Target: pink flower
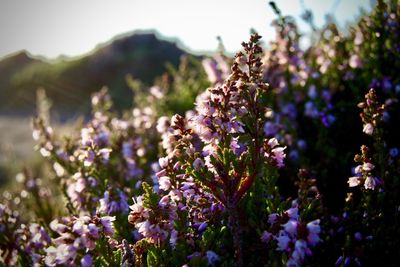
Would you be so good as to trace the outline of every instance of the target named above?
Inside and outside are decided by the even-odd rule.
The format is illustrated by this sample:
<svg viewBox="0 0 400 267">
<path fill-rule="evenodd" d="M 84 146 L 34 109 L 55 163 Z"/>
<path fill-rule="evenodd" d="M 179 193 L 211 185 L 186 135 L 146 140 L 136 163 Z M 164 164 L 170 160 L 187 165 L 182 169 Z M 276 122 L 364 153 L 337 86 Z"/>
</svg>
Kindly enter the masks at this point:
<svg viewBox="0 0 400 267">
<path fill-rule="evenodd" d="M 357 68 L 363 67 L 362 66 L 362 62 L 359 56 L 360 55 L 355 54 L 351 56 L 349 60 L 349 66 L 354 69 Z"/>
<path fill-rule="evenodd" d="M 376 184 L 376 182 L 374 178 L 370 176 L 368 176 L 365 181 L 364 184 L 365 189 L 366 189 L 369 190 L 367 189 L 373 190 L 375 188 Z"/>
<path fill-rule="evenodd" d="M 363 166 L 361 165 L 359 165 L 355 167 L 354 172 L 357 174 L 361 174 L 362 172 Z"/>
<path fill-rule="evenodd" d="M 159 202 L 159 206 L 163 208 L 164 207 L 165 207 L 169 204 L 170 200 L 169 196 L 167 195 L 166 195 L 162 197 Z"/>
<path fill-rule="evenodd" d="M 62 244 L 57 247 L 56 257 L 56 261 L 57 265 L 61 265 L 65 264 L 69 262 L 73 262 L 73 261 L 76 257 L 76 251 L 77 253 L 75 246 L 67 244 Z"/>
<path fill-rule="evenodd" d="M 78 178 L 76 183 L 75 186 L 75 191 L 79 193 L 83 192 L 83 191 L 86 187 L 86 182 L 84 178 L 80 177 L 81 178 Z"/>
<path fill-rule="evenodd" d="M 273 149 L 272 150 L 273 156 L 272 156 L 275 160 L 278 167 L 283 167 L 284 165 L 283 161 L 286 156 L 286 153 L 285 155 L 284 150 L 287 148 L 285 147 L 277 147 Z"/>
<path fill-rule="evenodd" d="M 207 75 L 210 82 L 214 84 L 215 83 L 220 80 L 220 74 L 218 73 L 217 66 L 216 62 L 214 60 L 207 58 L 202 61 L 202 63 L 203 67 Z"/>
<path fill-rule="evenodd" d="M 53 220 L 50 224 L 50 229 L 51 229 L 56 232 L 61 233 L 62 233 L 68 230 L 68 227 L 66 225 L 59 223 L 58 219 Z"/>
<path fill-rule="evenodd" d="M 371 171 L 373 170 L 375 166 L 371 163 L 367 163 L 369 162 L 365 163 L 362 165 L 362 169 L 365 171 Z"/>
<path fill-rule="evenodd" d="M 88 226 L 86 226 L 84 221 L 80 219 L 76 220 L 73 226 L 72 231 L 77 234 L 80 235 L 84 234 L 85 228 Z"/>
<path fill-rule="evenodd" d="M 355 34 L 354 43 L 356 45 L 361 45 L 364 39 L 363 34 L 360 30 L 357 30 Z"/>
<path fill-rule="evenodd" d="M 151 225 L 149 221 L 147 219 L 146 221 L 139 223 L 137 223 L 138 232 L 144 236 L 149 236 L 150 234 L 150 227 Z"/>
<path fill-rule="evenodd" d="M 360 178 L 361 177 L 353 176 L 355 177 L 350 177 L 348 180 L 349 187 L 353 187 L 357 186 L 361 183 Z"/>
<path fill-rule="evenodd" d="M 167 176 L 163 176 L 159 178 L 159 188 L 165 191 L 167 191 L 171 186 L 170 178 Z"/>
<path fill-rule="evenodd" d="M 167 132 L 169 125 L 169 118 L 165 116 L 160 117 L 157 121 L 157 124 L 156 128 L 159 133 L 162 134 L 166 132 Z"/>
<path fill-rule="evenodd" d="M 159 86 L 152 86 L 149 91 L 150 91 L 150 92 L 155 98 L 160 99 L 164 96 L 164 94 L 162 90 Z"/>
<path fill-rule="evenodd" d="M 166 157 L 161 157 L 163 158 L 159 158 L 158 162 L 159 162 L 160 167 L 163 168 L 167 167 L 168 163 L 168 158 Z"/>
<path fill-rule="evenodd" d="M 57 253 L 57 249 L 55 247 L 51 246 L 46 249 L 45 248 L 46 255 L 45 260 L 45 264 L 49 266 L 55 266 L 56 264 Z"/>
<path fill-rule="evenodd" d="M 372 135 L 374 130 L 374 126 L 370 123 L 366 123 L 368 124 L 365 124 L 363 128 L 363 132 L 367 134 L 368 135 Z"/>
<path fill-rule="evenodd" d="M 268 145 L 272 148 L 273 148 L 279 145 L 279 144 L 276 138 L 272 138 L 268 140 Z"/>
<path fill-rule="evenodd" d="M 99 154 L 101 157 L 104 163 L 107 163 L 109 160 L 110 154 L 112 151 L 111 149 L 107 148 L 103 148 L 99 150 Z"/>
</svg>

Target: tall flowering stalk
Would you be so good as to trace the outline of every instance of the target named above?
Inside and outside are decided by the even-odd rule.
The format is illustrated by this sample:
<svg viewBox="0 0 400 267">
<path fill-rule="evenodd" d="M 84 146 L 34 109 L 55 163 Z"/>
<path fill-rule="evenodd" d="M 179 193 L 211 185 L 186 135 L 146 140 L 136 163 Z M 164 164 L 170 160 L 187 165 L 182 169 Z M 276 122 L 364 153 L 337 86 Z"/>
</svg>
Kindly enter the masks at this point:
<svg viewBox="0 0 400 267">
<path fill-rule="evenodd" d="M 377 127 L 381 122 L 385 106 L 378 103 L 377 96 L 374 89 L 370 89 L 368 93 L 365 96 L 365 101 L 359 103 L 358 107 L 363 109 L 360 115 L 363 125 L 363 132 L 368 135 L 373 136 L 375 140 L 375 147 L 379 149 L 378 153 L 384 153 L 381 148 L 382 130 Z M 378 178 L 373 176 L 373 172 L 375 172 L 375 165 L 373 164 L 373 160 L 369 155 L 369 148 L 365 145 L 361 145 L 361 154 L 356 154 L 354 161 L 361 164 L 355 167 L 355 176 L 349 178 L 348 182 L 350 187 L 354 187 L 362 184 L 367 190 L 371 190 L 375 189 L 376 185 L 382 184 L 382 181 Z"/>
<path fill-rule="evenodd" d="M 385 106 L 379 103 L 377 97 L 376 93 L 374 89 L 370 89 L 368 93 L 365 96 L 365 101 L 358 103 L 358 107 L 363 109 L 360 114 L 363 124 L 363 132 L 368 135 L 372 136 L 373 134 L 378 135 L 377 130 L 377 125 L 381 122 Z"/>
<path fill-rule="evenodd" d="M 227 218 L 227 223 L 232 235 L 234 247 L 235 261 L 237 266 L 243 266 L 242 237 L 239 215 L 239 205 L 242 198 L 250 191 L 254 181 L 264 175 L 263 169 L 265 165 L 282 167 L 285 156 L 284 147 L 279 146 L 278 141 L 274 138 L 267 139 L 264 135 L 265 113 L 266 109 L 262 102 L 268 87 L 262 80 L 261 57 L 262 50 L 258 44 L 261 37 L 254 33 L 248 43 L 243 43 L 244 51 L 237 54 L 232 67 L 232 72 L 223 84 L 209 89 L 196 100 L 196 113 L 185 119 L 177 114 L 171 120 L 168 134 L 162 135 L 168 140 L 162 144 L 170 143 L 167 156 L 159 160 L 161 169 L 157 174 L 160 194 L 158 208 L 167 209 L 170 215 L 146 228 L 142 227 L 149 224 L 143 219 L 150 219 L 158 212 L 147 209 L 152 205 L 141 205 L 141 198 L 132 208 L 130 220 L 151 242 L 166 240 L 168 230 L 170 234 L 170 243 L 175 244 L 176 237 L 181 235 L 172 225 L 182 210 L 189 210 L 186 214 L 191 221 L 192 226 L 199 225 L 198 229 L 205 228 L 213 217 L 206 214 L 215 214 L 222 210 Z M 164 229 L 156 240 L 151 233 L 157 229 Z M 199 205 L 194 210 L 193 204 Z M 161 223 L 165 220 L 171 223 Z"/>
</svg>

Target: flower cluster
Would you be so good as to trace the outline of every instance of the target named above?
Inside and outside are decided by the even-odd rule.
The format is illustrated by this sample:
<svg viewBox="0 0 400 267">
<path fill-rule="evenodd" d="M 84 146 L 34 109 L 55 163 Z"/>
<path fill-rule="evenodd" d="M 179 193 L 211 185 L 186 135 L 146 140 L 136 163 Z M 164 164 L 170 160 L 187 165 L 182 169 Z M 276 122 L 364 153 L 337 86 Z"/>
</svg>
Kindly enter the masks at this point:
<svg viewBox="0 0 400 267">
<path fill-rule="evenodd" d="M 261 50 L 257 43 L 260 37 L 253 34 L 249 43 L 243 43 L 245 52 L 236 55 L 231 73 L 225 82 L 209 89 L 197 98 L 195 111 L 187 114 L 186 118 L 176 115 L 172 119 L 160 118 L 157 127 L 162 136 L 162 144 L 168 155 L 159 159 L 159 171 L 155 174 L 156 185 L 151 193 L 148 189 L 145 194 L 135 199 L 129 217 L 129 222 L 135 225 L 142 237 L 154 244 L 159 244 L 169 239 L 168 245 L 175 249 L 182 242 L 190 247 L 195 255 L 199 247 L 198 240 L 206 230 L 222 224 L 221 216 L 228 215 L 228 225 L 233 237 L 237 261 L 242 261 L 240 238 L 240 231 L 235 221 L 239 201 L 250 189 L 254 180 L 263 173 L 257 169 L 267 162 L 271 166 L 283 167 L 285 155 L 284 150 L 275 138 L 265 139 L 262 129 L 265 122 L 260 101 L 268 86 L 262 81 L 260 56 Z"/>
<path fill-rule="evenodd" d="M 17 260 L 18 250 L 18 245 L 16 242 L 12 242 L 15 240 L 15 232 L 18 228 L 19 219 L 18 212 L 14 213 L 12 209 L 7 205 L 0 203 L 0 252 L 1 250 L 0 259 L 0 263 L 7 265 L 12 265 L 16 264 Z"/>
<path fill-rule="evenodd" d="M 363 185 L 365 189 L 370 190 L 374 190 L 377 185 L 382 184 L 382 181 L 376 177 L 372 174 L 375 167 L 371 160 L 368 156 L 368 152 L 369 150 L 367 146 L 363 145 L 361 148 L 361 154 L 357 154 L 355 157 L 355 162 L 361 163 L 355 167 L 354 172 L 357 176 L 350 177 L 348 181 L 350 187 L 354 187 L 356 186 Z"/>
<path fill-rule="evenodd" d="M 228 77 L 230 70 L 229 66 L 226 61 L 222 54 L 218 54 L 211 58 L 205 58 L 202 62 L 203 67 L 208 77 L 209 81 L 213 84 L 221 84 Z"/>
<path fill-rule="evenodd" d="M 50 224 L 50 228 L 59 235 L 51 241 L 55 246 L 50 246 L 45 249 L 46 253 L 45 261 L 46 265 L 51 266 L 61 265 L 74 266 L 78 265 L 85 266 L 92 266 L 93 263 L 91 254 L 98 244 L 100 239 L 106 237 L 111 237 L 114 235 L 114 231 L 112 223 L 115 219 L 114 217 L 96 217 L 83 216 L 81 217 L 66 217 L 53 220 Z"/>
<path fill-rule="evenodd" d="M 80 131 L 80 136 L 63 143 L 59 141 L 40 118 L 34 121 L 34 134 L 40 141 L 40 151 L 55 159 L 54 168 L 57 175 L 65 185 L 65 191 L 71 204 L 71 208 L 83 213 L 88 212 L 92 214 L 96 211 L 107 215 L 128 212 L 127 196 L 131 194 L 132 188 L 139 190 L 144 172 L 151 173 L 150 166 L 156 147 L 145 143 L 152 139 L 157 140 L 157 134 L 155 129 L 156 119 L 151 111 L 147 108 L 141 109 L 137 108 L 132 111 L 132 119 L 129 120 L 114 118 L 111 110 L 112 102 L 105 88 L 93 96 L 92 100 L 93 110 L 93 118 Z M 147 139 L 142 138 L 147 133 Z"/>
<path fill-rule="evenodd" d="M 288 259 L 285 266 L 301 266 L 304 262 L 307 256 L 311 256 L 312 254 L 311 248 L 318 244 L 320 241 L 319 235 L 321 231 L 320 222 L 319 218 L 306 224 L 300 220 L 299 211 L 298 207 L 292 207 L 281 214 L 273 213 L 268 216 L 268 222 L 270 225 L 270 231 L 264 231 L 260 239 L 270 247 L 276 246 L 276 250 L 286 254 Z"/>
<path fill-rule="evenodd" d="M 358 107 L 363 109 L 362 113 L 360 115 L 361 118 L 363 123 L 363 132 L 368 135 L 373 135 L 376 128 L 378 124 L 382 119 L 383 113 L 385 106 L 378 103 L 376 93 L 374 89 L 370 89 L 368 93 L 365 96 L 365 101 L 358 104 Z"/>
<path fill-rule="evenodd" d="M 32 261 L 32 266 L 41 266 L 43 263 L 43 257 L 45 252 L 45 248 L 46 248 L 51 244 L 51 240 L 49 235 L 47 231 L 43 227 L 36 223 L 33 223 L 29 225 L 21 224 L 20 228 L 15 232 L 16 236 L 17 236 L 16 241 L 19 245 L 19 249 L 25 253 Z"/>
</svg>

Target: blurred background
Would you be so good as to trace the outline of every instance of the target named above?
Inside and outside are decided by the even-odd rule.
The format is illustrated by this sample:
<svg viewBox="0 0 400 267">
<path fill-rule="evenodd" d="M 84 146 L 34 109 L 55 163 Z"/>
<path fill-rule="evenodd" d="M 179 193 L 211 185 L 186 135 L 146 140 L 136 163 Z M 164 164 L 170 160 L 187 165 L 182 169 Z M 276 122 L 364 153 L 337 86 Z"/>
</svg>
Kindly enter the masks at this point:
<svg viewBox="0 0 400 267">
<path fill-rule="evenodd" d="M 142 1 L 132 0 L 105 1 L 101 0 L 72 0 L 68 1 L 48 0 L 2 0 L 0 4 L 0 91 L 0 184 L 4 184 L 26 165 L 35 166 L 40 160 L 31 137 L 30 120 L 41 110 L 50 111 L 52 124 L 64 133 L 68 132 L 80 117 L 82 122 L 90 111 L 90 95 L 104 86 L 108 87 L 117 109 L 122 110 L 131 106 L 133 93 L 128 81 L 134 79 L 147 86 L 151 86 L 154 80 L 170 68 L 177 68 L 183 55 L 191 55 L 198 59 L 216 52 L 221 46 L 221 41 L 228 56 L 240 49 L 240 43 L 248 38 L 250 30 L 254 29 L 262 36 L 266 47 L 276 34 L 270 24 L 276 17 L 266 0 L 241 1 L 237 0 L 204 1 L 178 0 L 161 1 L 153 0 Z M 370 0 L 276 0 L 276 4 L 284 14 L 295 17 L 304 35 L 311 35 L 313 22 L 319 29 L 328 21 L 334 21 L 343 28 L 358 17 L 364 11 L 369 11 L 376 1 Z M 311 12 L 314 16 L 311 24 L 304 20 Z M 306 40 L 302 45 L 308 45 Z"/>
</svg>

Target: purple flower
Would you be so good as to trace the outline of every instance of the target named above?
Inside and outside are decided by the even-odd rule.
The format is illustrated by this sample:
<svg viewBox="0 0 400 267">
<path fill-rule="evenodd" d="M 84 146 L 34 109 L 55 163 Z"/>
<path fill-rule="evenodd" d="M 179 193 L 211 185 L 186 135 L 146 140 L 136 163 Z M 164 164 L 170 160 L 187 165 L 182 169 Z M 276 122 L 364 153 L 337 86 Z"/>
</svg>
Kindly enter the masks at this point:
<svg viewBox="0 0 400 267">
<path fill-rule="evenodd" d="M 302 263 L 304 260 L 307 249 L 308 251 L 307 243 L 303 240 L 297 240 L 295 243 L 294 251 L 292 254 L 292 258 L 298 263 Z"/>
<path fill-rule="evenodd" d="M 92 237 L 96 239 L 99 238 L 99 229 L 94 223 L 90 223 L 89 225 L 88 223 L 88 232 Z"/>
<path fill-rule="evenodd" d="M 117 189 L 118 195 L 118 199 L 111 199 L 109 191 L 105 191 L 102 199 L 100 199 L 100 206 L 98 210 L 100 213 L 104 213 L 108 215 L 111 214 L 118 212 L 125 213 L 129 212 L 129 206 L 127 203 L 127 198 L 125 194 L 121 191 Z M 115 198 L 115 193 L 113 197 Z"/>
<path fill-rule="evenodd" d="M 354 238 L 359 241 L 363 240 L 362 239 L 362 234 L 360 232 L 356 232 L 354 235 Z"/>
<path fill-rule="evenodd" d="M 364 184 L 365 189 L 369 190 L 367 189 L 373 190 L 375 188 L 376 184 L 375 178 L 370 176 L 369 176 L 365 179 Z"/>
<path fill-rule="evenodd" d="M 169 190 L 169 189 L 171 186 L 170 178 L 167 176 L 163 176 L 159 178 L 159 188 L 165 191 Z"/>
<path fill-rule="evenodd" d="M 178 233 L 174 228 L 171 232 L 170 237 L 170 241 L 169 241 L 172 247 L 175 248 L 177 243 L 178 235 Z"/>
<path fill-rule="evenodd" d="M 114 231 L 112 222 L 115 221 L 115 217 L 107 216 L 105 216 L 100 218 L 100 221 L 104 228 L 104 233 L 109 236 L 113 236 L 114 235 Z"/>
<path fill-rule="evenodd" d="M 219 256 L 214 252 L 210 250 L 209 249 L 206 253 L 206 255 L 208 262 L 209 265 L 214 266 L 216 262 L 220 260 Z"/>
<path fill-rule="evenodd" d="M 279 126 L 276 124 L 272 122 L 266 122 L 264 125 L 264 132 L 266 136 L 271 137 L 269 136 L 274 136 L 278 133 L 279 129 Z"/>
<path fill-rule="evenodd" d="M 297 207 L 293 207 L 293 208 L 288 209 L 286 212 L 289 217 L 290 218 L 296 220 L 299 218 L 298 209 Z"/>
<path fill-rule="evenodd" d="M 308 243 L 312 246 L 314 246 L 320 241 L 319 234 L 321 231 L 320 224 L 319 226 L 320 220 L 318 219 L 308 223 L 307 225 L 308 233 L 309 231 L 307 238 Z"/>
<path fill-rule="evenodd" d="M 193 168 L 196 170 L 198 170 L 205 166 L 204 161 L 200 158 L 196 158 L 193 162 Z"/>
<path fill-rule="evenodd" d="M 274 224 L 276 221 L 277 223 L 278 215 L 277 213 L 272 213 L 274 214 L 270 214 L 268 217 L 268 221 L 270 224 Z"/>
<path fill-rule="evenodd" d="M 290 243 L 290 238 L 286 235 L 282 233 L 281 234 L 281 235 L 277 237 L 276 238 L 277 242 L 278 240 L 278 245 L 277 250 L 280 251 L 284 251 L 288 249 L 289 241 Z"/>
<path fill-rule="evenodd" d="M 308 92 L 308 96 L 312 99 L 315 99 L 318 95 L 316 88 L 316 86 L 315 85 L 311 85 L 309 88 Z"/>
<path fill-rule="evenodd" d="M 208 224 L 207 222 L 203 222 L 203 224 L 202 222 L 198 228 L 198 231 L 201 232 L 202 232 L 207 228 Z"/>
<path fill-rule="evenodd" d="M 81 259 L 80 264 L 81 262 L 81 267 L 92 267 L 92 259 L 90 255 L 88 254 L 87 254 Z"/>
<path fill-rule="evenodd" d="M 284 230 L 292 236 L 295 236 L 297 233 L 298 222 L 295 220 L 289 220 L 286 224 L 282 225 L 284 228 Z"/>
<path fill-rule="evenodd" d="M 267 231 L 266 232 L 265 230 L 261 236 L 261 241 L 265 243 L 269 243 L 269 241 L 273 238 L 272 234 Z"/>
<path fill-rule="evenodd" d="M 393 158 L 398 156 L 399 154 L 399 149 L 397 148 L 391 148 L 389 152 L 390 156 L 393 157 Z"/>
</svg>

